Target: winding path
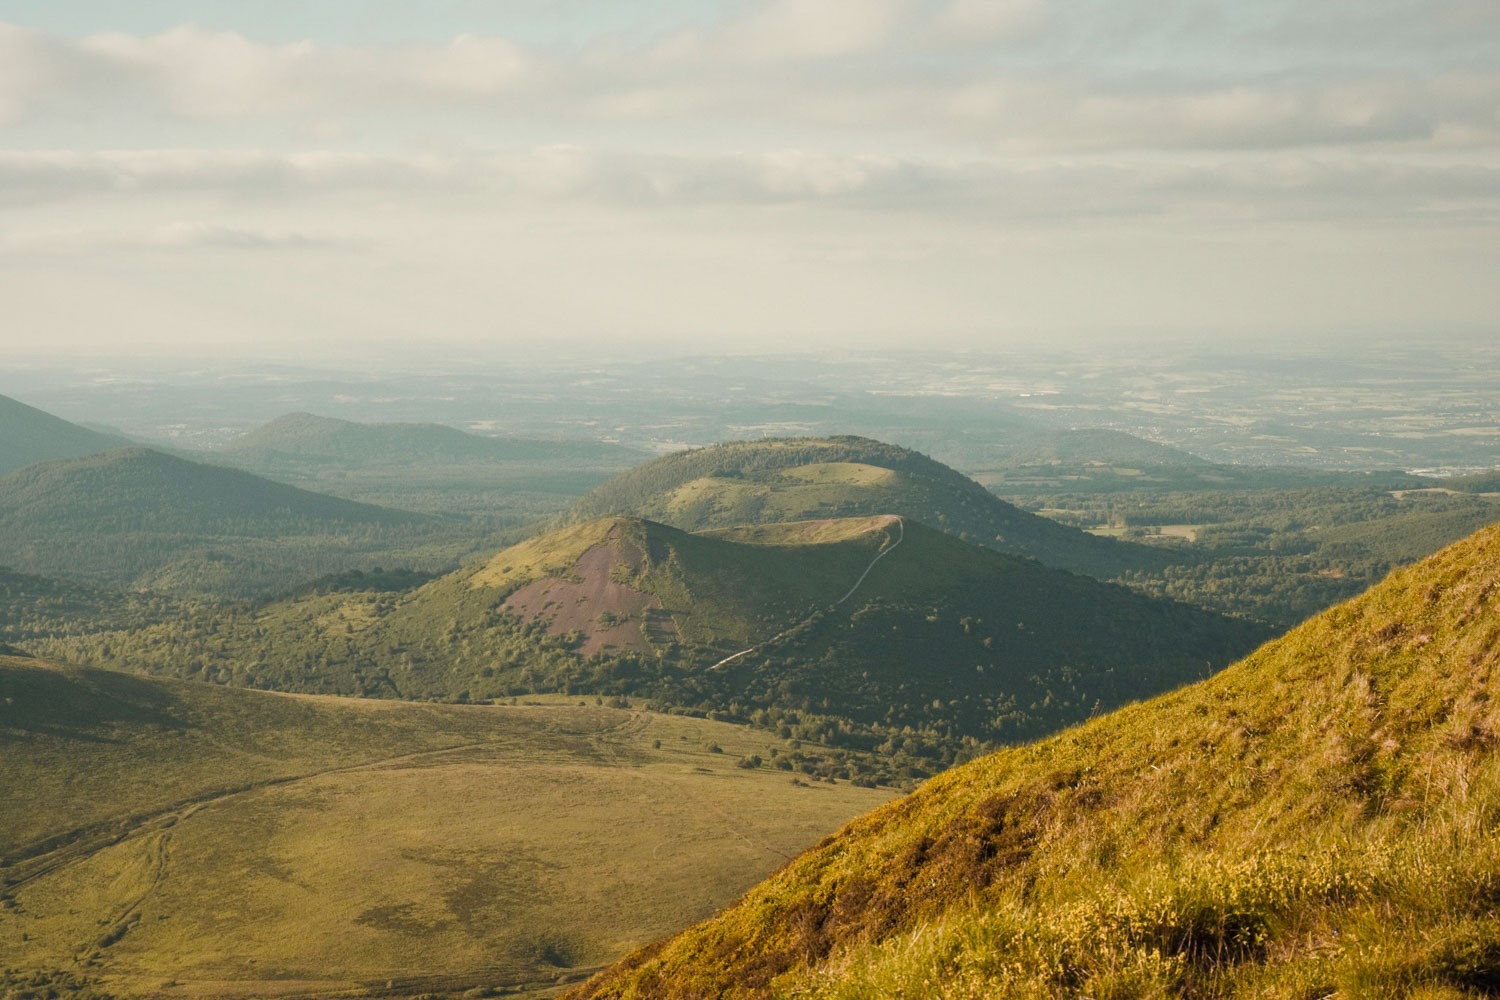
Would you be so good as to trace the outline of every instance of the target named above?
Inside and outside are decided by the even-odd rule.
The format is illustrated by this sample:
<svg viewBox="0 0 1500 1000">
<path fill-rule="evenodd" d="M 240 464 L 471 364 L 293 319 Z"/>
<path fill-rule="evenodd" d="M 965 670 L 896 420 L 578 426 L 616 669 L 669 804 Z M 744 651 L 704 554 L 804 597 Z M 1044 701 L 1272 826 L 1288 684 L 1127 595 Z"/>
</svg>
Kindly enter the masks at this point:
<svg viewBox="0 0 1500 1000">
<path fill-rule="evenodd" d="M 895 519 L 898 529 L 898 535 L 895 542 L 880 549 L 847 593 L 834 602 L 835 607 L 844 603 L 856 592 L 879 561 L 899 546 L 904 540 L 904 519 L 897 515 Z M 717 670 L 733 661 L 781 638 L 798 627 L 794 625 L 768 639 L 732 654 L 707 668 L 709 670 Z"/>
</svg>

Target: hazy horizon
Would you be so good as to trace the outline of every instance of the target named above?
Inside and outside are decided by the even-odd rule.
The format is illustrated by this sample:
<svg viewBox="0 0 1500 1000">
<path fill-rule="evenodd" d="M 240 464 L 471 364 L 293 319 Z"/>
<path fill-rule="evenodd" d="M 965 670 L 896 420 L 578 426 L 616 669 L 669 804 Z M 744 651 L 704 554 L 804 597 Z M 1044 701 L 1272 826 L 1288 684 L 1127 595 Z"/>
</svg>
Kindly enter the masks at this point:
<svg viewBox="0 0 1500 1000">
<path fill-rule="evenodd" d="M 226 378 L 237 372 L 276 371 L 382 376 L 396 374 L 460 374 L 480 366 L 500 372 L 520 365 L 545 371 L 582 372 L 608 365 L 730 360 L 798 362 L 832 364 L 902 359 L 941 360 L 994 363 L 1013 358 L 1032 364 L 1076 360 L 1148 361 L 1151 357 L 1238 360 L 1261 358 L 1355 361 L 1372 350 L 1383 356 L 1494 347 L 1493 331 L 1478 327 L 1465 330 L 1291 330 L 1262 332 L 1098 330 L 1074 331 L 1064 337 L 991 337 L 918 331 L 879 339 L 854 333 L 824 341 L 789 336 L 738 343 L 715 342 L 710 335 L 674 337 L 568 336 L 511 341 L 494 338 L 365 338 L 352 355 L 349 340 L 194 342 L 164 340 L 102 341 L 80 358 L 76 342 L 7 345 L 7 367 L 15 376 L 38 370 L 77 375 L 114 372 L 121 375 L 189 377 L 198 372 Z"/>
<path fill-rule="evenodd" d="M 254 359 L 616 351 L 686 349 L 735 353 L 935 347 L 991 351 L 1022 343 L 1354 343 L 1368 337 L 1446 339 L 1492 335 L 1500 294 L 1500 8 L 1480 0 L 1165 5 L 962 0 L 778 0 L 607 5 L 325 2 L 312 6 L 169 2 L 47 4 L 26 0 L 0 5 L 0 269 L 12 356 L 51 357 L 78 350 Z"/>
</svg>

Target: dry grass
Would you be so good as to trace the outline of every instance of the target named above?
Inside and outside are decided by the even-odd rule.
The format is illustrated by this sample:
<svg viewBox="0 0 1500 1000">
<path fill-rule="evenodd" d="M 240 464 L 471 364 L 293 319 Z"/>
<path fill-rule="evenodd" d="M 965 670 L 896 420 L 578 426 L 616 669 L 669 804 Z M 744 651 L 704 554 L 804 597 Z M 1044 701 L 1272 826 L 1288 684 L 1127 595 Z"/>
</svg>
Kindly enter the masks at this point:
<svg viewBox="0 0 1500 1000">
<path fill-rule="evenodd" d="M 605 973 L 581 997 L 1013 997 L 1017 998 L 1484 997 L 1500 992 L 1500 754 L 1500 528 L 1491 528 L 1389 579 L 1361 598 L 1331 610 L 1206 682 L 1118 712 L 1034 745 L 1002 752 L 939 776 L 913 795 L 856 822 L 714 919 Z"/>
<path fill-rule="evenodd" d="M 4 660 L 0 672 L 6 694 L 0 798 L 7 866 L 0 867 L 0 953 L 11 968 L 74 970 L 125 994 L 192 996 L 304 994 L 351 989 L 463 990 L 481 986 L 549 984 L 611 960 L 663 932 L 709 915 L 821 835 L 889 796 L 841 783 L 794 786 L 782 772 L 736 767 L 741 756 L 768 753 L 774 738 L 722 723 L 546 699 L 534 705 L 485 707 L 418 705 L 275 695 Z"/>
<path fill-rule="evenodd" d="M 490 587 L 508 591 L 536 578 L 566 571 L 590 548 L 604 543 L 625 519 L 607 518 L 572 526 L 543 534 L 501 551 L 469 574 L 468 583 L 471 587 Z"/>
<path fill-rule="evenodd" d="M 864 517 L 840 518 L 780 523 L 754 524 L 703 531 L 703 535 L 743 544 L 770 545 L 811 545 L 844 542 L 863 538 L 870 546 L 888 545 L 887 538 L 893 533 L 897 517 L 893 515 L 875 515 Z"/>
</svg>

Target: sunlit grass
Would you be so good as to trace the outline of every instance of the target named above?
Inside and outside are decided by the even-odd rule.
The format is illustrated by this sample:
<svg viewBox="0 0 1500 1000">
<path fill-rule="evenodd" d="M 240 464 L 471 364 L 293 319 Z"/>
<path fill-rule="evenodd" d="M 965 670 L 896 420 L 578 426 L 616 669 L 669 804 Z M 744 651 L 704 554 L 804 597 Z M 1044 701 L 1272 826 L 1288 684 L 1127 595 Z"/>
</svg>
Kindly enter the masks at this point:
<svg viewBox="0 0 1500 1000">
<path fill-rule="evenodd" d="M 0 769 L 0 965 L 30 972 L 64 970 L 125 995 L 165 991 L 205 996 L 351 989 L 364 982 L 434 977 L 441 990 L 543 983 L 576 976 L 662 934 L 708 915 L 838 825 L 888 798 L 890 793 L 840 784 L 793 782 L 785 772 L 740 763 L 785 747 L 774 736 L 723 723 L 551 697 L 516 706 L 447 706 L 279 695 L 4 659 L 0 661 L 2 765 Z"/>
<path fill-rule="evenodd" d="M 736 907 L 600 979 L 591 995 L 616 997 L 777 996 L 851 1000 L 864 997 L 1167 998 L 1446 998 L 1488 996 L 1500 988 L 1500 755 L 1500 528 L 1490 528 L 1317 618 L 1209 680 L 1112 714 L 1033 745 L 1000 752 L 938 776 L 909 797 L 883 808 L 753 891 Z"/>
</svg>

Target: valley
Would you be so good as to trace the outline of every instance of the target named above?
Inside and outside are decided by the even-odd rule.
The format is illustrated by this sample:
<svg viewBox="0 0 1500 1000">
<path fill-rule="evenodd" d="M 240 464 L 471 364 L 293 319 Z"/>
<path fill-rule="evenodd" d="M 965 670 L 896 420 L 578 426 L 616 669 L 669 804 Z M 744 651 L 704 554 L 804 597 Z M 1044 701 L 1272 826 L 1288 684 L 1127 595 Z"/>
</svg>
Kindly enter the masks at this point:
<svg viewBox="0 0 1500 1000">
<path fill-rule="evenodd" d="M 827 832 L 890 796 L 880 790 L 793 780 L 768 761 L 789 751 L 786 742 L 726 724 L 560 698 L 484 708 L 281 695 L 75 669 L 27 659 L 0 658 L 0 737 L 7 751 L 0 793 L 0 946 L 7 967 L 23 970 L 75 969 L 112 991 L 168 997 L 398 995 L 418 989 L 460 992 L 481 987 L 526 992 L 576 978 L 623 951 L 713 911 Z"/>
<path fill-rule="evenodd" d="M 1486 789 L 1494 497 L 1489 479 L 1220 465 L 1111 432 L 1037 436 L 977 480 L 916 450 L 856 435 L 735 440 L 650 458 L 611 442 L 477 434 L 423 422 L 365 424 L 292 413 L 212 452 L 151 449 L 16 409 L 40 459 L 0 478 L 0 742 L 0 948 L 5 1000 L 343 996 L 986 996 L 1003 980 L 1029 998 L 1068 992 L 1234 997 L 1417 979 L 1463 991 L 1487 980 L 1481 888 L 1492 859 L 1472 838 L 1484 823 L 1451 782 Z M 1373 906 L 1406 912 L 1399 966 L 1371 965 L 1366 945 Z M 1348 947 L 1299 948 L 1329 927 Z M 1258 964 L 1273 946 L 1291 964 L 1272 974 Z"/>
</svg>

